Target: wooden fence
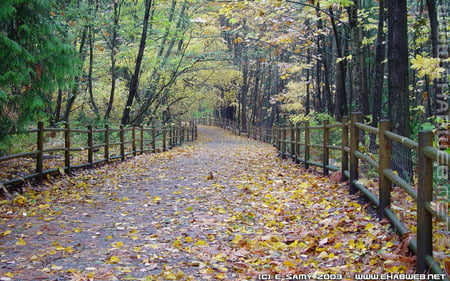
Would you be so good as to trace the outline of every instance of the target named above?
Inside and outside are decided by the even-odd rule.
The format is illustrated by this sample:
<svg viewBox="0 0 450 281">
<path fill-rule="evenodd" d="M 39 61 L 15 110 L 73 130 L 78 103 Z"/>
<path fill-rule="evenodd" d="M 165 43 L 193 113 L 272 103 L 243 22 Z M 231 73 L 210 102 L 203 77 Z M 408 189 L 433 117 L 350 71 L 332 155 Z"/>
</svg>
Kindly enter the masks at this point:
<svg viewBox="0 0 450 281">
<path fill-rule="evenodd" d="M 445 195 L 436 196 L 437 190 L 436 182 L 433 190 L 437 167 L 441 167 L 448 171 L 450 164 L 450 153 L 433 148 L 433 135 L 431 131 L 421 131 L 417 142 L 394 133 L 390 129 L 390 121 L 382 120 L 377 128 L 366 125 L 360 121 L 361 113 L 353 113 L 350 118 L 346 117 L 343 121 L 331 124 L 327 120 L 320 125 L 312 126 L 307 122 L 295 125 L 281 126 L 276 126 L 272 128 L 249 127 L 245 133 L 250 138 L 271 143 L 276 146 L 282 159 L 289 157 L 306 168 L 312 165 L 320 168 L 325 176 L 331 171 L 339 171 L 350 181 L 350 194 L 360 191 L 376 206 L 379 219 L 388 218 L 394 229 L 403 237 L 413 233 L 398 217 L 391 208 L 391 195 L 393 186 L 397 186 L 414 199 L 417 210 L 417 218 L 415 222 L 416 232 L 415 238 L 409 239 L 409 248 L 417 255 L 416 271 L 421 273 L 430 271 L 436 274 L 444 274 L 441 266 L 433 258 L 433 218 L 445 224 L 446 232 L 450 231 L 448 174 L 442 185 Z M 417 178 L 416 184 L 401 177 L 391 165 L 393 155 L 392 147 L 400 145 L 410 151 L 406 154 L 412 162 L 412 153 L 415 154 L 415 169 L 413 177 Z M 373 193 L 359 181 L 360 177 L 360 170 L 363 164 L 376 171 L 378 184 L 378 195 Z M 200 124 L 219 126 L 240 135 L 241 131 L 238 124 L 229 120 L 221 119 L 201 119 Z M 376 139 L 377 155 L 367 152 L 361 145 L 361 137 L 371 135 Z M 331 163 L 330 153 L 336 156 L 335 163 Z M 311 152 L 316 149 L 316 153 Z"/>
<path fill-rule="evenodd" d="M 197 136 L 197 128 L 193 122 L 178 126 L 166 127 L 159 126 L 141 127 L 127 127 L 111 128 L 107 125 L 103 128 L 94 128 L 90 125 L 85 129 L 75 129 L 66 124 L 64 128 L 45 128 L 43 122 L 39 122 L 37 128 L 26 131 L 30 139 L 35 134 L 36 143 L 35 150 L 0 157 L 0 163 L 18 159 L 34 161 L 34 171 L 25 175 L 13 176 L 0 182 L 6 187 L 11 187 L 29 180 L 36 179 L 41 180 L 47 175 L 61 173 L 63 169 L 66 173 L 74 169 L 90 167 L 97 164 L 108 163 L 113 160 L 118 159 L 122 161 L 129 157 L 148 152 L 166 151 L 185 142 L 195 140 Z M 49 145 L 48 136 L 59 134 L 63 134 L 60 146 Z M 45 168 L 45 162 L 50 159 L 61 163 L 57 166 Z"/>
</svg>

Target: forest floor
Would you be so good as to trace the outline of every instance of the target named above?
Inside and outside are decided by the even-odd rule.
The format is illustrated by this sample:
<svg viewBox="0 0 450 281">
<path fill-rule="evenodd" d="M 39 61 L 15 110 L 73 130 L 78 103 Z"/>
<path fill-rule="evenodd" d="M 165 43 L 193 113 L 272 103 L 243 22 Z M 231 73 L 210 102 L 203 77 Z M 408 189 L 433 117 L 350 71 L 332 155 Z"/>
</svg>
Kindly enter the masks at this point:
<svg viewBox="0 0 450 281">
<path fill-rule="evenodd" d="M 37 187 L 30 188 L 12 203 L 5 200 L 0 205 L 0 280 L 263 280 L 278 274 L 286 279 L 297 280 L 302 276 L 294 274 L 316 274 L 315 278 L 354 280 L 355 273 L 413 273 L 414 258 L 409 255 L 406 243 L 390 232 L 388 224 L 370 215 L 364 204 L 348 195 L 347 183 L 337 183 L 314 172 L 302 169 L 288 160 L 280 160 L 272 146 L 232 135 L 218 128 L 199 126 L 199 140 L 163 153 L 141 155 L 133 159 L 78 172 L 74 175 L 57 178 Z"/>
</svg>

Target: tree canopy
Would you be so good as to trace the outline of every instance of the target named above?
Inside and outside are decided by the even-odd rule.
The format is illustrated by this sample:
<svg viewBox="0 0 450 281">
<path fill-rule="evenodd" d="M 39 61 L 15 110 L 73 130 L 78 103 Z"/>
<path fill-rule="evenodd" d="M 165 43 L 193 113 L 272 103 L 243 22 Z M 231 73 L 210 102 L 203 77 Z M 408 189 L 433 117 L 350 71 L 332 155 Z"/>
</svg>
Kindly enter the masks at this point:
<svg viewBox="0 0 450 281">
<path fill-rule="evenodd" d="M 108 1 L 98 0 L 58 0 L 46 1 L 5 0 L 0 3 L 0 98 L 1 112 L 0 139 L 27 126 L 38 119 L 53 125 L 69 121 L 84 124 L 106 124 L 142 125 L 153 122 L 170 123 L 207 114 L 215 114 L 238 121 L 244 129 L 248 125 L 270 125 L 309 119 L 334 118 L 338 120 L 353 111 L 361 111 L 367 123 L 375 124 L 383 117 L 395 120 L 393 129 L 407 137 L 421 128 L 448 127 L 448 102 L 448 14 L 442 12 L 445 4 L 432 0 L 409 1 L 325 0 L 297 1 L 293 0 L 245 1 L 163 0 Z"/>
</svg>

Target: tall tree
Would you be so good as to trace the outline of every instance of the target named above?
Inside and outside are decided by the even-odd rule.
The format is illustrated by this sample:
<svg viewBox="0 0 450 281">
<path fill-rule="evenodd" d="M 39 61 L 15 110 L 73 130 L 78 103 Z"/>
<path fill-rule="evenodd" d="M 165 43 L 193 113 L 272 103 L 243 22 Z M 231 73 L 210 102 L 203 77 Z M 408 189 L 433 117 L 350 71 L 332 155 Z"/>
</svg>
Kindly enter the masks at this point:
<svg viewBox="0 0 450 281">
<path fill-rule="evenodd" d="M 52 92 L 65 87 L 67 81 L 73 78 L 78 61 L 74 55 L 74 46 L 68 43 L 64 28 L 55 18 L 56 14 L 54 9 L 58 7 L 54 1 L 22 0 L 1 0 L 0 5 L 0 106 L 1 110 L 0 117 L 0 140 L 4 138 L 7 133 L 18 130 L 36 117 L 49 118 L 46 111 L 47 105 L 50 101 Z"/>
<path fill-rule="evenodd" d="M 138 53 L 136 59 L 134 73 L 131 80 L 130 87 L 127 100 L 123 111 L 121 124 L 125 125 L 128 124 L 130 119 L 130 114 L 134 99 L 138 91 L 139 80 L 142 62 L 144 54 L 146 43 L 149 21 L 150 15 L 150 11 L 152 7 L 153 1 L 151 0 L 145 0 L 145 9 L 143 21 L 142 31 Z"/>
<path fill-rule="evenodd" d="M 389 119 L 392 121 L 392 129 L 396 132 L 404 136 L 409 136 L 411 132 L 410 127 L 408 73 L 409 69 L 408 58 L 408 41 L 407 18 L 407 0 L 398 0 L 396 1 L 388 1 L 388 86 Z"/>
<path fill-rule="evenodd" d="M 117 62 L 116 53 L 117 55 L 118 35 L 119 23 L 121 12 L 121 8 L 124 0 L 119 1 L 113 1 L 113 23 L 111 28 L 113 32 L 106 32 L 108 33 L 103 32 L 105 39 L 110 50 L 111 70 L 111 85 L 109 98 L 104 116 L 104 120 L 107 121 L 109 120 L 113 106 L 115 98 L 116 85 L 117 75 L 116 60 Z M 107 34 L 112 35 L 108 38 Z"/>
</svg>

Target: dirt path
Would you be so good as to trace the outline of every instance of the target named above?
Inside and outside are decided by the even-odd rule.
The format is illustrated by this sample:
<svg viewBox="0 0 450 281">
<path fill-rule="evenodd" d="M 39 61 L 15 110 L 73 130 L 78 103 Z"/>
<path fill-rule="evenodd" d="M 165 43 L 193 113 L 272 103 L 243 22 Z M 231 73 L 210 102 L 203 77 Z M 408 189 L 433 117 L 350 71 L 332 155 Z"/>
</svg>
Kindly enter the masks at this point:
<svg viewBox="0 0 450 281">
<path fill-rule="evenodd" d="M 405 256 L 406 250 L 387 229 L 365 213 L 362 206 L 349 199 L 344 184 L 336 184 L 300 169 L 290 162 L 277 159 L 275 150 L 269 145 L 230 135 L 219 129 L 210 127 L 199 127 L 199 140 L 165 153 L 142 155 L 132 160 L 85 171 L 73 177 L 66 177 L 40 187 L 38 191 L 27 191 L 24 201 L 19 200 L 13 205 L 2 203 L 1 208 L 0 241 L 0 280 L 257 280 L 259 274 L 303 274 L 325 273 L 352 280 L 354 273 L 369 272 L 412 272 L 411 258 Z"/>
</svg>

